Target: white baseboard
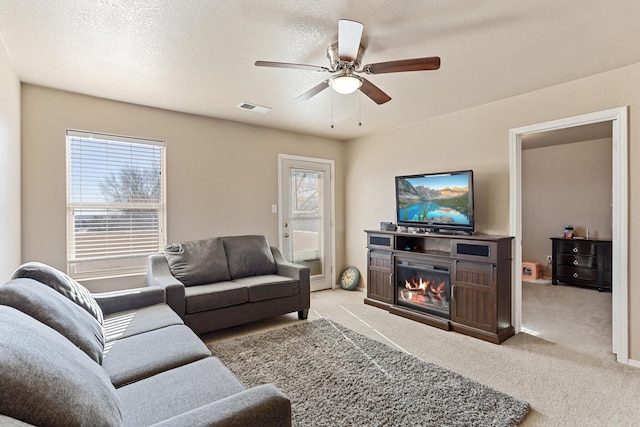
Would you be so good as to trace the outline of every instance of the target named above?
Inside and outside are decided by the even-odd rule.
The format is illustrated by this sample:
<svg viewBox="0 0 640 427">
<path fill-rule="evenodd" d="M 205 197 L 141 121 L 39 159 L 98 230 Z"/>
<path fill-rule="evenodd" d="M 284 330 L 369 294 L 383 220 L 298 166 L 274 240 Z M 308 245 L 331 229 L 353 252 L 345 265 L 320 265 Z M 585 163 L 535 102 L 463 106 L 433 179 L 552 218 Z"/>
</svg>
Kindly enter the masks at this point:
<svg viewBox="0 0 640 427">
<path fill-rule="evenodd" d="M 628 365 L 633 367 L 640 368 L 640 361 L 635 360 L 631 359 L 628 359 Z"/>
</svg>

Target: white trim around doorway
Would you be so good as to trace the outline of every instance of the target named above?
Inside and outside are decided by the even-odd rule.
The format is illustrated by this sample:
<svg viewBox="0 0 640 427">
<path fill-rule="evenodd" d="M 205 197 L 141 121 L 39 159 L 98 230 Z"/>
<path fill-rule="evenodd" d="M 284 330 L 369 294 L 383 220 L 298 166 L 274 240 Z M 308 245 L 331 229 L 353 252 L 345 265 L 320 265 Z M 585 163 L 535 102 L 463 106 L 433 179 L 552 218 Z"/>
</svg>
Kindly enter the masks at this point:
<svg viewBox="0 0 640 427">
<path fill-rule="evenodd" d="M 629 360 L 628 332 L 629 328 L 628 296 L 628 141 L 627 106 L 511 129 L 509 133 L 510 173 L 510 232 L 514 237 L 514 246 L 513 292 L 512 309 L 513 323 L 516 333 L 522 332 L 522 278 L 520 273 L 522 260 L 522 201 L 521 162 L 522 144 L 521 137 L 524 135 L 608 121 L 612 121 L 612 172 L 613 176 L 612 191 L 612 308 L 612 351 L 616 354 L 618 363 L 636 365 L 636 362 Z"/>
</svg>

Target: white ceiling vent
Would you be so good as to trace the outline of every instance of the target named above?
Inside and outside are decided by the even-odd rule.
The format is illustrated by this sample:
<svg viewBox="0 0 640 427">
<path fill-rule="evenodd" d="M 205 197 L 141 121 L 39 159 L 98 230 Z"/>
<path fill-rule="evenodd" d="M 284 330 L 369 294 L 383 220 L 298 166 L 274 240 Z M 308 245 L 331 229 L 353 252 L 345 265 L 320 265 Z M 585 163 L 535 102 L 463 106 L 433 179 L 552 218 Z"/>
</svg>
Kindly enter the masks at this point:
<svg viewBox="0 0 640 427">
<path fill-rule="evenodd" d="M 243 109 L 259 113 L 266 113 L 272 110 L 271 108 L 258 105 L 246 102 L 241 102 L 237 107 L 241 109 Z"/>
</svg>

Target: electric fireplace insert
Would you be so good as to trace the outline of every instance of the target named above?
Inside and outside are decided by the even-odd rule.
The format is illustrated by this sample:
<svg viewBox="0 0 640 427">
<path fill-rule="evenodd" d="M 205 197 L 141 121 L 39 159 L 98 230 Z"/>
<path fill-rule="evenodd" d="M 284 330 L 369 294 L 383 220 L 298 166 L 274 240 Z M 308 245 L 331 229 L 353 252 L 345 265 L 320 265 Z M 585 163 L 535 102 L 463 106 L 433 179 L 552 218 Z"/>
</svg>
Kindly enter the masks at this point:
<svg viewBox="0 0 640 427">
<path fill-rule="evenodd" d="M 417 261 L 408 259 L 396 258 L 396 304 L 447 319 L 450 319 L 450 300 L 451 296 L 450 281 L 450 266 L 445 263 L 438 264 L 421 260 Z"/>
</svg>

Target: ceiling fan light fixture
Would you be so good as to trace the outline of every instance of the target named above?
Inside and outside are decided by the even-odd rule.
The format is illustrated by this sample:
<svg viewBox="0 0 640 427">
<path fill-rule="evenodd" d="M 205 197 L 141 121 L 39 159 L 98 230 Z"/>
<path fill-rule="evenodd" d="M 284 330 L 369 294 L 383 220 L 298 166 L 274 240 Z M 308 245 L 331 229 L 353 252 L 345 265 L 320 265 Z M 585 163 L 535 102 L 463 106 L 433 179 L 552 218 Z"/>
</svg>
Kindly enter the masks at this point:
<svg viewBox="0 0 640 427">
<path fill-rule="evenodd" d="M 354 73 L 363 73 L 368 75 L 419 71 L 438 70 L 440 66 L 440 57 L 426 57 L 382 62 L 366 64 L 361 68 L 362 59 L 366 49 L 362 44 L 363 23 L 344 19 L 338 21 L 338 42 L 328 45 L 327 54 L 330 68 L 313 65 L 266 61 L 256 61 L 254 65 L 264 67 L 287 68 L 321 72 L 336 73 L 335 76 L 324 80 L 294 99 L 307 101 L 329 87 L 339 94 L 350 94 L 361 88 L 361 93 L 379 105 L 383 104 L 391 100 L 391 97 L 364 77 L 355 76 Z"/>
<path fill-rule="evenodd" d="M 331 79 L 329 82 L 330 85 L 333 90 L 341 94 L 350 94 L 354 92 L 359 89 L 362 84 L 362 81 L 360 77 L 350 74 L 344 74 L 346 75 L 337 76 Z"/>
</svg>

